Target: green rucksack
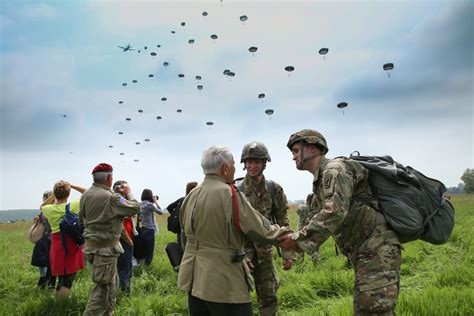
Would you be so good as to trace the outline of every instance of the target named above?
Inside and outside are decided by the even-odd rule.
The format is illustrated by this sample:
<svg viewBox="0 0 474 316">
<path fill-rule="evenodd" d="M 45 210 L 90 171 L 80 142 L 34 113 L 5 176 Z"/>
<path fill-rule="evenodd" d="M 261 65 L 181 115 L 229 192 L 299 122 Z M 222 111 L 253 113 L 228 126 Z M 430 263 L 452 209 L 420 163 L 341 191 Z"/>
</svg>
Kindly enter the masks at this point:
<svg viewBox="0 0 474 316">
<path fill-rule="evenodd" d="M 356 151 L 351 154 L 350 158 L 358 162 L 370 172 L 368 180 L 373 193 L 377 198 L 382 211 L 387 222 L 399 236 L 401 242 L 407 242 L 419 239 L 438 245 L 446 242 L 451 234 L 454 227 L 455 210 L 450 202 L 442 196 L 448 190 L 440 181 L 429 178 L 413 168 L 396 162 L 389 156 L 362 156 Z"/>
</svg>

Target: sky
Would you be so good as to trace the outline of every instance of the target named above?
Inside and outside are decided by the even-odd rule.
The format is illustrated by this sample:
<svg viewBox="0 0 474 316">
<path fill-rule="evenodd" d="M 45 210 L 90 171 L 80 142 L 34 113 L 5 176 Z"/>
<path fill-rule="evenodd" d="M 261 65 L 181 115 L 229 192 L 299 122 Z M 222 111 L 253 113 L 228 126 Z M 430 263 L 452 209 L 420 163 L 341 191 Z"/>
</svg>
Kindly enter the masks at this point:
<svg viewBox="0 0 474 316">
<path fill-rule="evenodd" d="M 92 184 L 91 171 L 97 163 L 106 162 L 114 166 L 114 180 L 128 180 L 137 199 L 144 188 L 152 188 L 163 208 L 183 194 L 188 181 L 202 181 L 201 153 L 213 144 L 230 147 L 236 162 L 236 177 L 245 176 L 239 157 L 243 146 L 252 141 L 265 142 L 272 159 L 267 165 L 265 176 L 281 184 L 289 200 L 304 199 L 311 190 L 312 174 L 296 170 L 286 143 L 291 134 L 305 128 L 317 129 L 326 137 L 329 149 L 327 157 L 347 156 L 356 150 L 365 155 L 391 155 L 394 159 L 450 186 L 457 186 L 465 169 L 473 167 L 474 3 L 470 1 L 116 1 L 0 1 L 0 209 L 38 208 L 43 192 L 62 179 L 87 188 Z M 386 62 L 395 64 L 390 76 L 382 67 Z M 136 50 L 123 52 L 119 46 L 129 45 Z M 234 78 L 223 75 L 225 68 L 235 73 Z M 317 53 L 322 47 L 330 49 L 326 56 Z M 344 110 L 336 107 L 341 101 L 349 104 Z M 253 54 L 248 50 L 252 45 L 259 49 Z M 285 66 L 293 66 L 295 71 L 285 72 Z M 264 113 L 267 109 L 275 110 L 271 116 Z"/>
</svg>

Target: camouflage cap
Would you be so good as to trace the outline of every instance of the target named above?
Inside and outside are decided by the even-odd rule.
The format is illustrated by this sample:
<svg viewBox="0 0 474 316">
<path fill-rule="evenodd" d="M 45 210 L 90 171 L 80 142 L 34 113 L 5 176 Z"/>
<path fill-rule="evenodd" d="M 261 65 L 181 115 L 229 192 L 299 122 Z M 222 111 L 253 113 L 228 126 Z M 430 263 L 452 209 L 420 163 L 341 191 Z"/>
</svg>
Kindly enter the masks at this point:
<svg viewBox="0 0 474 316">
<path fill-rule="evenodd" d="M 271 161 L 271 158 L 268 151 L 266 147 L 263 143 L 254 141 L 253 142 L 246 144 L 243 148 L 241 156 L 241 163 L 242 163 L 247 159 L 263 159 L 269 162 Z"/>
<path fill-rule="evenodd" d="M 286 146 L 291 150 L 294 144 L 303 141 L 309 144 L 314 144 L 321 148 L 323 152 L 323 154 L 325 154 L 329 151 L 326 140 L 322 134 L 315 130 L 308 129 L 304 129 L 302 130 L 297 132 L 291 135 Z"/>
</svg>

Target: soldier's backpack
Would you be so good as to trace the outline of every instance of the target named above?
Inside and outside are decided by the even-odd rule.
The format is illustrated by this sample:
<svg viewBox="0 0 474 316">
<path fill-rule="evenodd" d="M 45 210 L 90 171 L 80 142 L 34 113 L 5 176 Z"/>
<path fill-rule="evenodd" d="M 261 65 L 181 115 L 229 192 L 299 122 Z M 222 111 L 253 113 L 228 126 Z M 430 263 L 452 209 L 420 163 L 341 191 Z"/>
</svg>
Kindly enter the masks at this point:
<svg viewBox="0 0 474 316">
<path fill-rule="evenodd" d="M 368 181 L 373 193 L 377 198 L 382 211 L 387 222 L 399 236 L 401 242 L 407 242 L 419 239 L 435 244 L 441 244 L 446 243 L 454 227 L 455 210 L 449 201 L 442 196 L 448 190 L 440 181 L 427 177 L 412 167 L 403 165 L 395 161 L 389 156 L 362 156 L 356 151 L 351 154 L 350 158 L 358 162 L 369 171 Z"/>
<path fill-rule="evenodd" d="M 62 244 L 67 254 L 66 239 L 66 235 L 73 239 L 78 246 L 84 245 L 84 239 L 83 235 L 84 231 L 84 227 L 79 223 L 78 215 L 74 213 L 70 212 L 70 206 L 69 202 L 66 206 L 65 216 L 64 216 L 59 224 Z"/>
</svg>

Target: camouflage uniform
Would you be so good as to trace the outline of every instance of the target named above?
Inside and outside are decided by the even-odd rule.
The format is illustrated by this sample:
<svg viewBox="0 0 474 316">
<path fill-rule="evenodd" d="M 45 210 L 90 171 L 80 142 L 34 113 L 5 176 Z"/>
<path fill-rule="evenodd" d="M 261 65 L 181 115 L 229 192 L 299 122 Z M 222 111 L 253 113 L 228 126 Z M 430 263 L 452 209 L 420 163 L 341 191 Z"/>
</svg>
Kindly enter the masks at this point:
<svg viewBox="0 0 474 316">
<path fill-rule="evenodd" d="M 83 315 L 112 315 L 115 304 L 118 284 L 117 261 L 118 256 L 124 252 L 119 240 L 122 230 L 122 221 L 124 217 L 136 215 L 140 210 L 140 204 L 134 200 L 127 200 L 118 193 L 114 193 L 108 186 L 95 183 L 81 196 L 80 205 L 79 220 L 85 227 L 84 235 L 85 239 L 84 252 L 92 266 L 91 276 L 95 285 L 90 294 L 88 303 Z"/>
<path fill-rule="evenodd" d="M 312 208 L 307 206 L 309 205 L 303 204 L 298 206 L 296 210 L 299 220 L 297 227 L 297 231 L 301 230 L 304 227 L 309 224 L 309 223 L 313 217 L 316 213 L 316 210 L 310 209 Z M 319 250 L 316 248 L 317 249 L 309 250 L 307 251 L 310 256 L 313 263 L 313 264 L 317 264 L 319 262 L 320 258 Z M 304 253 L 301 253 L 299 257 L 302 259 L 304 258 Z"/>
<path fill-rule="evenodd" d="M 304 137 L 316 135 L 316 140 L 311 143 L 322 142 L 323 154 L 316 171 L 313 183 L 313 198 L 322 210 L 314 216 L 308 225 L 294 235 L 299 247 L 306 251 L 319 247 L 331 234 L 339 248 L 355 266 L 354 309 L 354 315 L 374 314 L 379 315 L 394 315 L 395 306 L 398 296 L 401 258 L 400 254 L 401 248 L 397 235 L 388 227 L 382 214 L 375 210 L 379 209 L 378 202 L 372 194 L 367 180 L 368 171 L 358 163 L 347 158 L 342 157 L 329 160 L 323 156 L 328 151 L 325 139 L 317 131 L 304 130 L 291 136 L 288 145 L 290 151 L 294 144 L 302 140 L 310 144 L 312 139 L 308 142 Z"/>
<path fill-rule="evenodd" d="M 246 241 L 245 250 L 249 259 L 251 259 L 255 267 L 252 273 L 255 280 L 256 289 L 260 315 L 276 315 L 278 311 L 278 304 L 277 293 L 279 286 L 279 282 L 277 274 L 272 252 L 272 245 L 265 245 L 250 241 Z M 280 227 L 286 226 L 289 227 L 289 221 L 287 212 L 288 206 L 286 197 L 281 186 L 273 181 L 273 184 L 268 184 L 269 180 L 263 178 L 261 182 L 257 184 L 247 175 L 242 182 L 244 187 L 238 185 L 239 190 L 242 190 L 244 194 L 252 206 L 261 214 L 271 221 L 273 216 Z M 293 252 L 287 251 L 283 251 L 283 258 L 288 259 L 293 259 Z M 273 203 L 271 189 L 270 185 L 273 185 L 275 204 Z"/>
</svg>

